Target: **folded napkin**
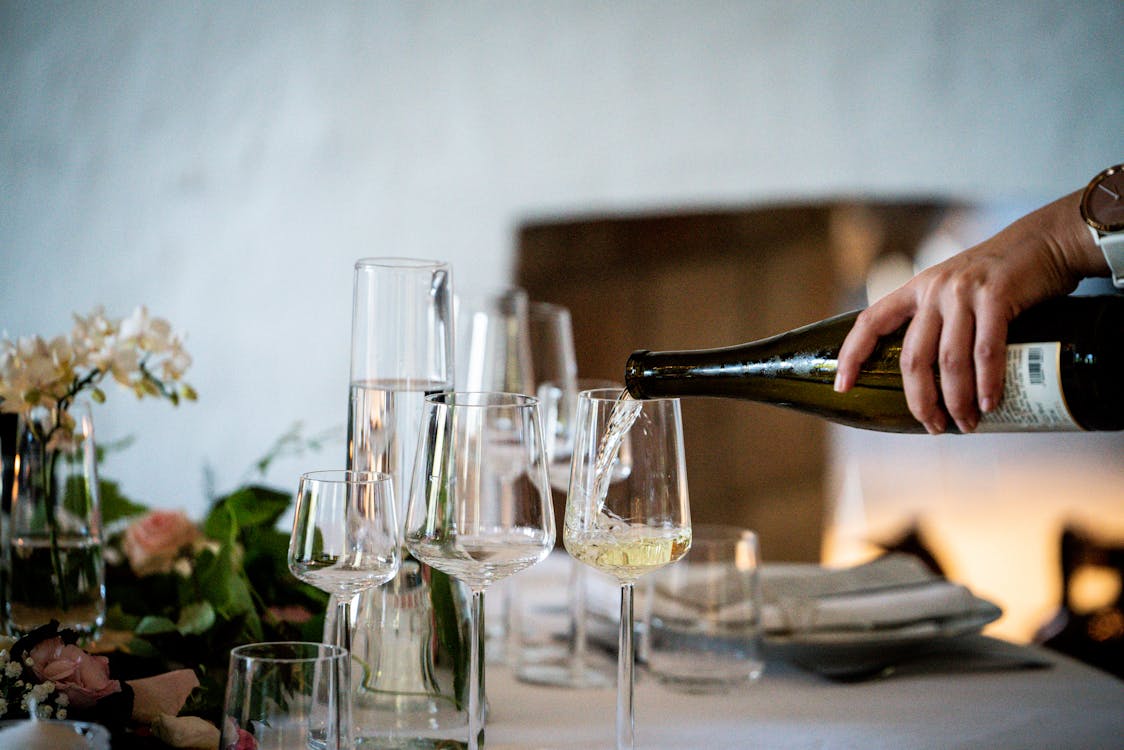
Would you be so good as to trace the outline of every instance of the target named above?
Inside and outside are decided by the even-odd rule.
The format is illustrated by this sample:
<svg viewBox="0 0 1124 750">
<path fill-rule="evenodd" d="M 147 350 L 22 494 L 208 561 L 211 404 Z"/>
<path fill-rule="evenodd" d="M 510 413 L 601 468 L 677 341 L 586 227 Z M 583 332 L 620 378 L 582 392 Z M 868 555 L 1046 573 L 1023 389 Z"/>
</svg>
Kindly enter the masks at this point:
<svg viewBox="0 0 1124 750">
<path fill-rule="evenodd" d="M 994 619 L 999 613 L 995 606 L 974 596 L 969 589 L 934 574 L 913 556 L 895 553 L 852 568 L 827 568 L 813 564 L 764 564 L 759 571 L 761 592 L 760 625 L 766 635 L 779 636 L 889 630 L 924 625 L 936 627 L 943 622 L 978 615 Z M 688 587 L 666 590 L 652 576 L 637 583 L 636 621 L 641 624 L 654 606 L 663 619 L 700 617 Z M 592 619 L 615 624 L 619 610 L 619 588 L 612 580 L 591 577 L 587 602 Z M 751 606 L 741 601 L 702 615 L 721 624 L 738 625 L 755 616 Z M 606 629 L 606 639 L 616 632 Z M 698 582 L 702 585 L 705 572 Z"/>
<path fill-rule="evenodd" d="M 936 621 L 966 616 L 973 613 L 977 600 L 967 588 L 934 575 L 915 558 L 907 555 L 892 554 L 863 565 L 844 569 L 827 569 L 816 566 L 782 566 L 770 572 L 767 566 L 762 574 L 762 625 L 766 633 L 802 633 L 826 631 L 871 630 L 899 627 L 926 621 Z"/>
</svg>

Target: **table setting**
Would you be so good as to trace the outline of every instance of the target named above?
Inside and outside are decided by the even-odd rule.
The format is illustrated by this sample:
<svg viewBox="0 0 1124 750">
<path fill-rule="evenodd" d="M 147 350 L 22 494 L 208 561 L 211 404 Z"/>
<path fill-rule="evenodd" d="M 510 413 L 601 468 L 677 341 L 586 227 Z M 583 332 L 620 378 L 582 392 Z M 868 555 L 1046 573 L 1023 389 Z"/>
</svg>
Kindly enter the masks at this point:
<svg viewBox="0 0 1124 750">
<path fill-rule="evenodd" d="M 355 264 L 346 456 L 320 456 L 317 435 L 284 434 L 255 465 L 260 474 L 283 452 L 299 453 L 309 468 L 280 489 L 251 481 L 212 498 L 202 521 L 129 499 L 99 468 L 91 409 L 113 381 L 137 395 L 184 405 L 199 396 L 183 378 L 191 360 L 170 324 L 141 308 L 128 319 L 78 315 L 71 336 L 4 341 L 0 354 L 0 409 L 18 416 L 18 455 L 4 525 L 4 639 L 0 646 L 0 747 L 103 748 L 393 748 L 876 747 L 1110 747 L 1124 732 L 1124 682 L 1042 649 L 998 641 L 981 633 L 1002 614 L 999 607 L 901 553 L 845 568 L 762 561 L 753 529 L 693 522 L 678 398 L 631 399 L 619 384 L 578 377 L 568 311 L 509 289 L 478 299 L 456 295 L 448 263 L 410 258 L 363 258 Z M 566 497 L 559 528 L 552 490 Z"/>
</svg>

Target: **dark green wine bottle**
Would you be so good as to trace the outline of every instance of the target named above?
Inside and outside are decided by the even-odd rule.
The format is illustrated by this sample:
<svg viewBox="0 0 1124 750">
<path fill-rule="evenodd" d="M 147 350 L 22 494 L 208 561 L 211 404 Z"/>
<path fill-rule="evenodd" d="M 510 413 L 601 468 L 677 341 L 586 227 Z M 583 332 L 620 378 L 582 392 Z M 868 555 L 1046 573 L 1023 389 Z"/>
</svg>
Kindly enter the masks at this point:
<svg viewBox="0 0 1124 750">
<path fill-rule="evenodd" d="M 706 396 L 750 400 L 790 408 L 853 427 L 890 432 L 923 433 L 926 429 L 910 414 L 905 400 L 899 363 L 904 328 L 881 339 L 875 351 L 863 365 L 854 387 L 845 394 L 833 391 L 839 348 L 858 314 L 856 310 L 759 341 L 717 349 L 660 352 L 636 351 L 627 359 L 625 386 L 634 398 Z M 1008 329 L 1007 367 L 1004 397 L 998 409 L 982 417 L 978 432 L 1014 432 L 1124 429 L 1124 296 L 1061 297 L 1039 304 L 1013 320 Z"/>
</svg>

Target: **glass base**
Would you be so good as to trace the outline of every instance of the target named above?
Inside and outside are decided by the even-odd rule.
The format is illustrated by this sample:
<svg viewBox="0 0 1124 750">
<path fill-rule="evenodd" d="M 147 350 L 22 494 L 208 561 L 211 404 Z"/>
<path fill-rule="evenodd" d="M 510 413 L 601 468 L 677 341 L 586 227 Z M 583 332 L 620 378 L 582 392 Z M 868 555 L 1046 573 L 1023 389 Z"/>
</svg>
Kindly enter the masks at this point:
<svg viewBox="0 0 1124 750">
<path fill-rule="evenodd" d="M 453 703 L 432 696 L 398 695 L 361 693 L 353 698 L 352 719 L 353 733 L 357 741 L 365 743 L 370 747 L 405 748 L 452 747 L 441 743 L 465 737 L 468 723 L 466 711 L 458 711 Z"/>
<path fill-rule="evenodd" d="M 698 694 L 721 693 L 757 682 L 763 673 L 765 666 L 763 661 L 755 660 L 729 665 L 728 660 L 725 670 L 706 671 L 707 665 L 703 664 L 702 669 L 693 673 L 686 670 L 675 672 L 657 672 L 649 666 L 649 670 L 661 684 L 670 689 L 680 692 Z"/>
<path fill-rule="evenodd" d="M 559 687 L 580 688 L 609 688 L 614 685 L 615 677 L 588 665 L 580 669 L 567 662 L 528 664 L 520 666 L 516 672 L 516 677 L 519 681 L 534 684 Z"/>
<path fill-rule="evenodd" d="M 100 636 L 104 622 L 104 604 L 92 604 L 72 607 L 65 611 L 41 606 L 27 606 L 17 603 L 9 602 L 5 628 L 9 636 L 22 637 L 53 620 L 59 622 L 59 630 L 69 629 L 78 634 L 80 641 L 84 643 L 95 640 Z"/>
<path fill-rule="evenodd" d="M 467 748 L 467 742 L 458 739 L 426 738 L 387 736 L 356 738 L 354 746 L 357 750 L 361 748 L 368 750 L 461 750 Z"/>
</svg>

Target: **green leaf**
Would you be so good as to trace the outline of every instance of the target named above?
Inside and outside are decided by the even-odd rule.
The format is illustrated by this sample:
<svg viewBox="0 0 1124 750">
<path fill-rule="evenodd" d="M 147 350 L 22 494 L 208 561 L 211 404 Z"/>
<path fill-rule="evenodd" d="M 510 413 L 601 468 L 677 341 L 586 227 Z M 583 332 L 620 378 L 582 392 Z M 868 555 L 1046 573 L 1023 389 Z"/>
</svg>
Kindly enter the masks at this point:
<svg viewBox="0 0 1124 750">
<path fill-rule="evenodd" d="M 204 525 L 205 533 L 213 538 L 220 539 L 218 535 L 212 534 L 211 529 L 213 517 L 224 512 L 228 513 L 241 529 L 258 528 L 272 528 L 290 507 L 291 499 L 289 495 L 269 488 L 258 486 L 248 486 L 241 488 L 217 501 Z"/>
<path fill-rule="evenodd" d="M 203 601 L 188 605 L 181 610 L 179 619 L 176 625 L 178 631 L 186 635 L 196 635 L 205 633 L 214 625 L 216 618 L 215 610 L 209 602 Z"/>
<path fill-rule="evenodd" d="M 99 481 L 99 486 L 101 506 L 101 516 L 103 524 L 110 524 L 120 519 L 142 515 L 150 509 L 127 498 L 120 490 L 117 482 L 103 479 Z"/>
<path fill-rule="evenodd" d="M 115 602 L 106 610 L 105 628 L 115 630 L 134 631 L 141 619 L 140 617 L 128 613 L 123 610 L 120 604 Z"/>
<path fill-rule="evenodd" d="M 467 698 L 468 677 L 467 670 L 468 660 L 462 657 L 468 644 L 464 642 L 455 604 L 455 597 L 450 577 L 445 573 L 433 568 L 430 583 L 430 594 L 434 612 L 437 637 L 449 651 L 454 669 L 454 691 L 458 708 Z"/>
<path fill-rule="evenodd" d="M 204 535 L 211 539 L 222 542 L 232 538 L 236 538 L 238 532 L 234 518 L 226 504 L 216 504 L 204 521 L 202 528 Z"/>
<path fill-rule="evenodd" d="M 136 627 L 134 632 L 138 635 L 155 635 L 176 632 L 177 628 L 176 624 L 166 617 L 158 616 L 145 616 Z"/>
<path fill-rule="evenodd" d="M 195 574 L 199 588 L 214 607 L 216 614 L 231 620 L 240 615 L 250 615 L 256 623 L 256 628 L 260 633 L 260 624 L 254 606 L 249 584 L 241 565 L 236 550 L 239 527 L 228 507 L 224 506 L 211 514 L 214 528 L 222 531 L 222 535 L 214 538 L 220 542 L 218 553 L 202 552 L 197 559 Z"/>
<path fill-rule="evenodd" d="M 127 646 L 128 653 L 138 657 L 149 659 L 159 659 L 163 656 L 163 652 L 150 642 L 139 637 L 131 638 Z"/>
</svg>

